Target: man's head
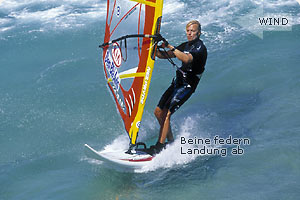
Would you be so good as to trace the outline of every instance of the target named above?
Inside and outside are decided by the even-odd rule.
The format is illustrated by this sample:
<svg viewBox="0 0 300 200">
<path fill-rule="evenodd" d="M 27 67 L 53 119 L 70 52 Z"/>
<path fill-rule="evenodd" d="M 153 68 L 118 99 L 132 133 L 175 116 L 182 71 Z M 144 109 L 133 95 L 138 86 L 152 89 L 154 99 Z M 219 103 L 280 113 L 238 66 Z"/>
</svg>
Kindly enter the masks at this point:
<svg viewBox="0 0 300 200">
<path fill-rule="evenodd" d="M 195 40 L 195 39 L 200 37 L 201 33 L 201 25 L 197 20 L 193 20 L 189 22 L 188 22 L 186 26 L 186 32 L 188 41 L 192 41 Z"/>
</svg>

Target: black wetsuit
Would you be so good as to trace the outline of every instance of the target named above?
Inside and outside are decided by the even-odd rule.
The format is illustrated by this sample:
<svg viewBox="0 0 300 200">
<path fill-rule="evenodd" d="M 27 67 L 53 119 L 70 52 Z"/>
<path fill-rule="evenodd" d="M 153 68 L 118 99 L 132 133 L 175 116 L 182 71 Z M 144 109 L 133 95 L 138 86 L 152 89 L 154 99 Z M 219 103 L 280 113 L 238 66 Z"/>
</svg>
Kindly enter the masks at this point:
<svg viewBox="0 0 300 200">
<path fill-rule="evenodd" d="M 190 53 L 193 57 L 193 62 L 186 64 L 182 62 L 182 66 L 176 71 L 176 78 L 174 78 L 169 88 L 165 92 L 162 96 L 159 102 L 158 107 L 162 109 L 168 108 L 173 114 L 194 92 L 199 82 L 203 71 L 204 73 L 207 56 L 207 50 L 205 46 L 201 40 L 198 38 L 190 42 L 185 42 L 179 45 L 179 46 L 175 48 L 185 53 Z"/>
</svg>

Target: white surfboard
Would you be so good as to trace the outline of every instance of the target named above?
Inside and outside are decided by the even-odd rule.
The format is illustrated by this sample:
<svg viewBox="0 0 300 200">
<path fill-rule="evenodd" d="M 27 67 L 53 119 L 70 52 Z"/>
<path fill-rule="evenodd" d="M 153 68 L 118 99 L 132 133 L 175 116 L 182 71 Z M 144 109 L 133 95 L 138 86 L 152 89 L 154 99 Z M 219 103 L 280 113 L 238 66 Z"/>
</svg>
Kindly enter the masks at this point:
<svg viewBox="0 0 300 200">
<path fill-rule="evenodd" d="M 148 165 L 153 159 L 155 157 L 151 155 L 146 153 L 147 152 L 139 151 L 137 150 L 132 152 L 132 154 L 130 154 L 126 153 L 126 150 L 110 151 L 105 150 L 101 151 L 97 151 L 91 147 L 89 145 L 85 144 L 85 154 L 90 158 L 102 161 L 113 166 L 130 169 L 140 169 L 145 166 Z"/>
</svg>

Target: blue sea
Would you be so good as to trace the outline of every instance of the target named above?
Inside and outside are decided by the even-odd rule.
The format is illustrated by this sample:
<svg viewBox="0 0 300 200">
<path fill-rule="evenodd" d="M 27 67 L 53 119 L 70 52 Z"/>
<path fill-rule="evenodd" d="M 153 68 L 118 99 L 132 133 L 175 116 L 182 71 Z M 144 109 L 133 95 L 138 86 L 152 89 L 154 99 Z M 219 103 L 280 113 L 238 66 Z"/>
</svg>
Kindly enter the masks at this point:
<svg viewBox="0 0 300 200">
<path fill-rule="evenodd" d="M 300 195 L 300 4 L 295 0 L 216 0 L 165 0 L 161 33 L 171 44 L 176 46 L 185 41 L 185 24 L 192 19 L 198 19 L 202 25 L 202 38 L 208 50 L 206 69 L 195 93 L 172 117 L 172 128 L 175 138 L 174 144 L 157 156 L 150 166 L 131 172 L 109 168 L 105 163 L 87 158 L 84 152 L 84 143 L 88 144 L 98 150 L 128 145 L 128 138 L 106 85 L 101 58 L 102 52 L 97 46 L 103 42 L 106 11 L 106 0 L 0 0 L 0 200 L 151 200 L 162 199 L 183 200 L 187 199 L 214 200 L 298 200 Z M 156 60 L 138 140 L 150 145 L 156 142 L 159 128 L 153 113 L 160 97 L 171 81 L 176 71 L 166 60 Z M 245 17 L 261 5 L 268 16 L 291 17 L 289 30 L 264 30 L 262 39 L 249 30 L 253 26 Z M 195 141 L 206 137 L 212 144 L 205 147 L 227 150 L 227 155 L 187 153 L 195 149 L 201 149 L 204 145 L 183 143 L 183 139 Z M 226 139 L 249 139 L 249 144 L 225 144 L 213 142 L 215 138 Z M 238 155 L 232 153 L 238 146 L 241 151 Z M 244 26 L 238 23 L 239 19 L 244 19 Z"/>
</svg>

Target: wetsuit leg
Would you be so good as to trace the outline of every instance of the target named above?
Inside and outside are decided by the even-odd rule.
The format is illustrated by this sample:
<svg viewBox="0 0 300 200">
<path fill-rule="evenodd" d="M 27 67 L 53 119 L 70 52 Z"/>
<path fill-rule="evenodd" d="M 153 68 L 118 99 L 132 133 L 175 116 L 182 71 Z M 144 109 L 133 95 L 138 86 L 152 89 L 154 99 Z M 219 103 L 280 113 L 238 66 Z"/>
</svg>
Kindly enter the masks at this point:
<svg viewBox="0 0 300 200">
<path fill-rule="evenodd" d="M 171 84 L 167 90 L 165 91 L 160 100 L 157 106 L 162 110 L 167 109 L 169 108 L 171 100 L 173 97 L 174 91 L 175 89 L 174 84 Z"/>
<path fill-rule="evenodd" d="M 170 110 L 172 114 L 177 110 L 178 110 L 180 106 L 184 104 L 190 97 L 194 91 L 193 90 L 190 86 L 185 85 L 178 88 L 176 88 L 172 96 L 172 99 L 170 100 L 169 109 Z"/>
</svg>

